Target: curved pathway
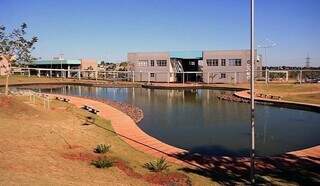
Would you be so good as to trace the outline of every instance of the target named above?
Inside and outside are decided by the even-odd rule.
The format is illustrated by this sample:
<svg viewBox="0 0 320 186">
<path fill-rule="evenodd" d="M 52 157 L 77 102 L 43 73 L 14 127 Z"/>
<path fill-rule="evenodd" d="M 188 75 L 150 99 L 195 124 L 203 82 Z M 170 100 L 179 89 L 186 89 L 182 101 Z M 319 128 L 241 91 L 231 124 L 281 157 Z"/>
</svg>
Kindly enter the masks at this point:
<svg viewBox="0 0 320 186">
<path fill-rule="evenodd" d="M 209 164 L 203 163 L 207 161 L 202 157 L 198 157 L 197 156 L 198 160 L 193 158 L 193 156 L 187 157 L 189 156 L 184 157 L 184 155 L 190 155 L 187 150 L 180 149 L 170 145 L 164 143 L 150 136 L 141 130 L 133 120 L 133 119 L 124 113 L 102 102 L 90 99 L 63 95 L 57 95 L 69 98 L 71 103 L 80 108 L 86 105 L 92 105 L 100 111 L 98 115 L 108 120 L 110 120 L 116 134 L 123 140 L 131 146 L 136 149 L 143 152 L 156 157 L 162 157 L 166 158 L 170 162 L 190 167 L 209 168 L 213 165 L 212 161 L 217 162 L 225 161 L 231 158 L 228 157 L 214 157 L 209 160 Z M 289 155 L 293 155 L 297 157 L 304 158 L 311 160 L 316 163 L 320 163 L 320 145 L 310 148 L 287 153 Z M 244 157 L 236 159 L 238 160 L 236 161 L 248 163 L 250 159 Z M 313 157 L 317 159 L 309 159 Z"/>
<path fill-rule="evenodd" d="M 182 161 L 174 157 L 177 154 L 185 153 L 186 151 L 182 149 L 177 148 L 164 143 L 150 136 L 141 130 L 133 120 L 133 119 L 124 113 L 105 103 L 98 101 L 90 99 L 83 98 L 71 96 L 59 95 L 52 95 L 53 97 L 58 96 L 64 97 L 70 99 L 70 103 L 74 104 L 76 107 L 80 108 L 86 105 L 91 105 L 100 111 L 98 115 L 105 119 L 110 120 L 116 134 L 123 140 L 131 146 L 136 149 L 145 153 L 158 157 L 165 157 L 168 161 L 182 165 L 188 165 L 188 163 Z"/>
</svg>

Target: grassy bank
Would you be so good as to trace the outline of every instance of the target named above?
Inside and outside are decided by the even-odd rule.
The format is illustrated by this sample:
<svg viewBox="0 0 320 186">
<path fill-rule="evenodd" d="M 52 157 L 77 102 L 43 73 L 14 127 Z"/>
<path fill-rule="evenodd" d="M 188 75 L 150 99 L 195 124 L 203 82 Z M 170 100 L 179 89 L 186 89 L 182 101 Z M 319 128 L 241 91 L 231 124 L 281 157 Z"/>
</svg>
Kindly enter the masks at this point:
<svg viewBox="0 0 320 186">
<path fill-rule="evenodd" d="M 0 133 L 1 137 L 0 144 L 0 185 L 24 184 L 29 185 L 151 185 L 155 184 L 166 185 L 194 185 L 239 184 L 248 183 L 248 164 L 240 159 L 229 157 L 224 158 L 214 157 L 207 159 L 193 157 L 195 161 L 211 167 L 209 173 L 203 170 L 184 167 L 179 165 L 169 163 L 170 169 L 162 173 L 151 172 L 142 166 L 146 163 L 156 159 L 152 156 L 136 150 L 123 141 L 115 134 L 110 121 L 103 119 L 69 104 L 56 101 L 51 101 L 51 110 L 45 110 L 41 100 L 37 99 L 36 104 L 29 102 L 29 97 L 8 97 L 0 96 Z M 257 178 L 259 182 L 280 185 L 299 185 L 299 183 L 314 183 L 319 176 L 316 172 L 317 164 L 304 158 L 288 155 L 279 157 L 257 160 Z M 94 148 L 99 144 L 111 145 L 110 151 L 104 155 L 115 163 L 111 168 L 99 169 L 90 164 L 92 160 L 97 160 L 101 155 L 94 153 Z M 303 176 L 304 180 L 298 179 Z"/>
<path fill-rule="evenodd" d="M 124 81 L 116 81 L 118 82 L 103 80 L 90 80 L 80 79 L 82 80 L 77 79 L 57 78 L 50 78 L 33 76 L 29 77 L 25 76 L 13 75 L 15 76 L 10 76 L 9 81 L 9 86 L 15 85 L 26 84 L 44 84 L 49 83 L 47 84 L 56 83 L 66 83 L 64 84 L 71 83 L 69 84 L 76 83 L 92 85 L 102 85 L 100 86 L 106 85 L 115 86 L 113 85 L 122 86 L 140 86 L 140 84 L 139 83 L 135 83 Z M 5 84 L 5 76 L 0 76 L 0 86 L 4 86 Z"/>
<path fill-rule="evenodd" d="M 0 143 L 0 173 L 1 177 L 0 182 L 5 185 L 12 184 L 55 185 L 99 185 L 103 184 L 112 185 L 147 185 L 165 182 L 167 174 L 177 174 L 184 176 L 194 185 L 211 185 L 216 184 L 209 178 L 200 176 L 196 174 L 179 171 L 182 167 L 171 163 L 169 171 L 164 174 L 152 173 L 142 166 L 156 158 L 134 149 L 119 138 L 113 131 L 111 122 L 79 109 L 69 104 L 53 101 L 51 105 L 51 111 L 44 110 L 41 100 L 37 100 L 36 104 L 30 103 L 27 97 L 14 97 L 6 98 L 0 95 L 0 134 L 2 137 Z M 93 151 L 97 144 L 104 144 L 111 145 L 111 150 L 105 155 L 119 163 L 108 169 L 97 169 L 89 163 L 98 156 Z M 95 118 L 93 122 L 88 122 L 87 117 Z M 183 182 L 177 184 L 184 185 L 189 182 Z"/>
<path fill-rule="evenodd" d="M 320 104 L 320 84 L 271 84 L 267 85 L 263 84 L 258 84 L 257 83 L 256 88 L 257 91 L 265 94 L 269 94 L 281 96 L 283 100 L 293 101 L 309 103 L 318 104 Z"/>
</svg>

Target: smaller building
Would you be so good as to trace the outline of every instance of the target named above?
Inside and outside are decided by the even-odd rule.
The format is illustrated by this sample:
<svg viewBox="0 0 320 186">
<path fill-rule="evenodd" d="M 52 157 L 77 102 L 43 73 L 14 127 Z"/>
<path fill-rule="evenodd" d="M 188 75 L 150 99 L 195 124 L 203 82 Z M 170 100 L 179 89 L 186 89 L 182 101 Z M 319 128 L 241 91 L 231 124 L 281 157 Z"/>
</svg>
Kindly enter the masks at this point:
<svg viewBox="0 0 320 186">
<path fill-rule="evenodd" d="M 92 59 L 81 59 L 81 63 L 80 68 L 82 70 L 94 70 L 94 71 L 98 69 L 98 65 L 96 60 Z"/>
<path fill-rule="evenodd" d="M 93 59 L 52 59 L 48 60 L 38 60 L 31 63 L 27 65 L 28 67 L 33 68 L 38 68 L 45 69 L 41 71 L 41 75 L 47 76 L 62 77 L 60 76 L 66 77 L 70 77 L 77 76 L 77 74 L 76 70 L 87 71 L 82 73 L 82 76 L 91 76 L 91 75 L 90 71 L 94 71 L 98 70 L 97 63 L 97 61 Z M 55 70 L 50 70 L 53 69 Z"/>
<path fill-rule="evenodd" d="M 67 68 L 74 69 L 79 69 L 81 64 L 81 60 L 59 59 L 52 59 L 48 60 L 38 60 L 33 62 L 27 65 L 31 68 L 39 68 L 56 69 L 69 69 Z"/>
</svg>

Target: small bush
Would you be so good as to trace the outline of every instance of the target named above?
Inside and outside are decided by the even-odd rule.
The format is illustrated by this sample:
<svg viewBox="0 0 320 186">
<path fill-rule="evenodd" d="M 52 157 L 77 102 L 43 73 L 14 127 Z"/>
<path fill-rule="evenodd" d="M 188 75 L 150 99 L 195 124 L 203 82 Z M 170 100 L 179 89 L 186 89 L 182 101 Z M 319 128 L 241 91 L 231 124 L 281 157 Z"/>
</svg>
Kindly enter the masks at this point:
<svg viewBox="0 0 320 186">
<path fill-rule="evenodd" d="M 97 159 L 99 160 L 93 160 L 91 163 L 91 165 L 93 165 L 97 168 L 108 168 L 113 166 L 113 161 L 108 159 L 105 157 L 101 158 Z"/>
<path fill-rule="evenodd" d="M 150 171 L 157 172 L 161 172 L 165 170 L 169 170 L 167 169 L 171 166 L 166 162 L 166 159 L 162 157 L 161 158 L 153 162 L 149 162 L 143 165 L 145 166 L 142 167 L 149 169 Z"/>
<path fill-rule="evenodd" d="M 111 147 L 110 145 L 101 144 L 97 145 L 97 146 L 94 150 L 95 153 L 105 153 L 109 151 Z"/>
</svg>

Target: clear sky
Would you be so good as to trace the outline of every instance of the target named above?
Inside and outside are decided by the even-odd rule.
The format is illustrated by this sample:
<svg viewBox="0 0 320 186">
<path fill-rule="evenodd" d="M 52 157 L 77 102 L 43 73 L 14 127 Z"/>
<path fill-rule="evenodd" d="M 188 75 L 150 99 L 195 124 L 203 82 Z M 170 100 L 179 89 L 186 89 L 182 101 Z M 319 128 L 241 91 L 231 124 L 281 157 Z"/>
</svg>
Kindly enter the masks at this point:
<svg viewBox="0 0 320 186">
<path fill-rule="evenodd" d="M 10 29 L 19 25 L 25 21 L 29 27 L 28 36 L 38 36 L 39 41 L 34 52 L 35 57 L 50 58 L 63 53 L 66 58 L 91 58 L 107 60 L 125 60 L 127 52 L 140 51 L 161 51 L 194 50 L 239 49 L 249 49 L 249 0 L 89 0 L 0 0 L 1 11 L 0 16 L 0 23 Z M 276 47 L 268 50 L 268 65 L 303 65 L 308 52 L 313 66 L 320 66 L 320 0 L 256 0 L 256 39 L 258 44 L 267 38 L 277 43 Z"/>
</svg>

